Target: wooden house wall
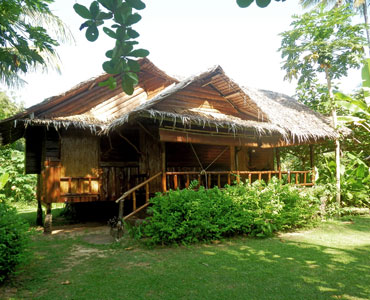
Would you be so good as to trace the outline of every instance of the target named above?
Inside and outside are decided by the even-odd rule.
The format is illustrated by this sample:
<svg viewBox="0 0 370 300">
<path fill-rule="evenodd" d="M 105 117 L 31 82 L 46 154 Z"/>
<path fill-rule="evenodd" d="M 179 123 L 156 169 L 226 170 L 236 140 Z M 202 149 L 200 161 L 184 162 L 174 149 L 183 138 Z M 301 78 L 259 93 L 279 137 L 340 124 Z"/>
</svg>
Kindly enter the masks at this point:
<svg viewBox="0 0 370 300">
<path fill-rule="evenodd" d="M 187 171 L 200 170 L 202 169 L 193 150 L 192 149 L 190 144 L 186 143 L 166 143 L 167 169 L 175 171 Z M 203 167 L 203 168 L 207 168 L 223 151 L 223 154 L 206 170 L 210 171 L 217 170 L 230 170 L 230 146 L 201 145 L 203 144 L 193 144 L 193 147 Z"/>
<path fill-rule="evenodd" d="M 100 166 L 102 179 L 101 184 L 101 199 L 107 201 L 113 201 L 120 197 L 123 193 L 135 185 L 139 183 L 140 178 L 139 173 L 139 154 L 137 150 L 139 147 L 139 134 L 138 130 L 132 130 L 128 132 L 113 133 L 108 137 L 102 136 L 100 140 Z"/>
<path fill-rule="evenodd" d="M 254 171 L 270 170 L 274 170 L 274 149 L 272 148 L 249 148 L 248 151 L 248 169 Z"/>
</svg>

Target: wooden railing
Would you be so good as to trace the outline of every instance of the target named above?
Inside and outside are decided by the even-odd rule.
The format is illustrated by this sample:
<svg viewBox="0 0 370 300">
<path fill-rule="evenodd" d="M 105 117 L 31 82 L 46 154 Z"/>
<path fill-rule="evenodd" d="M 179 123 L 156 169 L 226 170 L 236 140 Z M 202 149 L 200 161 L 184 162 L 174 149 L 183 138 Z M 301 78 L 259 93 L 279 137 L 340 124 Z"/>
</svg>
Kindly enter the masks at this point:
<svg viewBox="0 0 370 300">
<path fill-rule="evenodd" d="M 61 193 L 60 196 L 62 198 L 76 198 L 80 197 L 84 198 L 88 197 L 96 200 L 99 196 L 100 177 L 92 177 L 60 177 L 60 184 L 62 185 L 63 181 L 68 183 L 67 192 Z M 93 183 L 96 182 L 97 186 L 94 192 Z M 60 190 L 65 190 L 64 188 Z"/>
<path fill-rule="evenodd" d="M 261 180 L 270 181 L 272 177 L 276 177 L 280 180 L 302 186 L 313 186 L 315 181 L 315 174 L 314 170 L 309 170 L 305 171 L 213 171 L 202 173 L 193 171 L 191 172 L 165 172 L 163 187 L 176 189 L 179 188 L 187 188 L 194 179 L 198 180 L 199 184 L 208 187 L 217 186 L 220 188 L 227 184 L 231 185 L 233 182 L 247 181 L 251 183 L 256 180 Z"/>
<path fill-rule="evenodd" d="M 127 191 L 120 197 L 116 200 L 116 203 L 119 203 L 119 219 L 122 219 L 123 215 L 123 205 L 124 201 L 128 196 L 132 195 L 133 205 L 133 211 L 129 214 L 123 218 L 125 220 L 135 214 L 149 205 L 150 187 L 150 182 L 162 175 L 162 172 L 160 172 L 146 180 Z M 145 186 L 145 204 L 137 208 L 136 204 L 136 191 Z"/>
</svg>

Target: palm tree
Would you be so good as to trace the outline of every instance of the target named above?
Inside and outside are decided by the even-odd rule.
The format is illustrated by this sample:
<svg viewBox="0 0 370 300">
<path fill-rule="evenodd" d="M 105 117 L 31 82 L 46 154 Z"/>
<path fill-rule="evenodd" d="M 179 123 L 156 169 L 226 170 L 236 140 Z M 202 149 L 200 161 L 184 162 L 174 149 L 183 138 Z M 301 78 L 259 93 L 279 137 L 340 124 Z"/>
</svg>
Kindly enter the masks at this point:
<svg viewBox="0 0 370 300">
<path fill-rule="evenodd" d="M 364 23 L 366 26 L 366 30 L 365 28 L 369 49 L 369 55 L 370 53 L 370 30 L 368 26 L 369 25 L 368 18 L 368 1 L 366 0 L 300 0 L 301 5 L 304 9 L 305 8 L 311 7 L 315 5 L 321 4 L 327 7 L 336 7 L 340 5 L 347 4 L 348 4 L 355 10 L 361 14 L 364 18 Z"/>
<path fill-rule="evenodd" d="M 51 69 L 60 72 L 60 60 L 56 48 L 61 43 L 70 43 L 75 41 L 68 27 L 55 15 L 50 10 L 48 6 L 52 1 L 46 0 L 29 1 L 21 0 L 8 0 L 6 1 L 0 1 L 0 81 L 9 87 L 21 87 L 24 83 L 20 76 L 33 71 L 40 70 L 47 71 Z"/>
</svg>

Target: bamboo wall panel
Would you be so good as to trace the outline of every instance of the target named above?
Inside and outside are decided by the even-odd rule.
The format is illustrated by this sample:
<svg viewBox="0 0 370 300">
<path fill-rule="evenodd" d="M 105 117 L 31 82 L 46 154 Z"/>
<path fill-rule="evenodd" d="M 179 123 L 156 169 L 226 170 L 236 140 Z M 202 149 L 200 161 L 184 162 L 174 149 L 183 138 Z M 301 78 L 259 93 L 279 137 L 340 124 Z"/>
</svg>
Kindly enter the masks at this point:
<svg viewBox="0 0 370 300">
<path fill-rule="evenodd" d="M 237 161 L 237 170 L 249 170 L 249 157 L 248 148 L 246 147 L 237 147 L 237 153 L 236 151 Z"/>
<path fill-rule="evenodd" d="M 97 177 L 99 174 L 98 167 L 99 169 L 99 137 L 91 135 L 85 132 L 68 131 L 64 133 L 61 139 L 61 177 Z M 92 193 L 99 193 L 99 187 L 98 183 L 94 181 L 92 185 Z M 68 193 L 68 182 L 62 182 L 61 187 L 62 193 Z M 72 186 L 72 193 L 78 193 L 78 185 L 75 181 Z M 82 184 L 82 192 L 87 192 L 89 188 L 87 181 Z"/>
</svg>

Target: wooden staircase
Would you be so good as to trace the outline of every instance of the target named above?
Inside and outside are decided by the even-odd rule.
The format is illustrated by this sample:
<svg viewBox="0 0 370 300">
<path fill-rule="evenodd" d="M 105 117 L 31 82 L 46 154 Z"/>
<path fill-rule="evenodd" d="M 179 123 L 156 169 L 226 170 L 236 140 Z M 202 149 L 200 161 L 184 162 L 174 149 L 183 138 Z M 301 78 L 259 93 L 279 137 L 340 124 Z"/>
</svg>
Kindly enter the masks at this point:
<svg viewBox="0 0 370 300">
<path fill-rule="evenodd" d="M 118 216 L 120 220 L 124 219 L 124 221 L 128 219 L 147 207 L 148 207 L 149 203 L 150 191 L 150 182 L 151 182 L 163 174 L 160 172 L 146 180 L 127 191 L 120 197 L 116 200 L 116 203 L 119 203 L 119 212 Z M 133 211 L 129 214 L 124 217 L 123 216 L 124 201 L 130 196 L 132 196 L 133 204 Z M 137 201 L 136 194 L 138 190 L 145 186 L 145 203 L 137 208 Z"/>
</svg>

